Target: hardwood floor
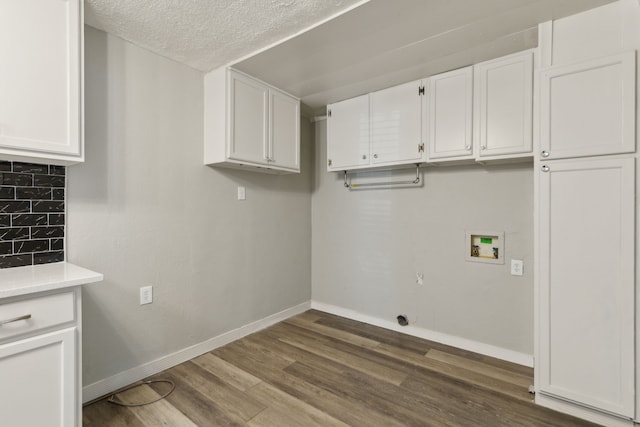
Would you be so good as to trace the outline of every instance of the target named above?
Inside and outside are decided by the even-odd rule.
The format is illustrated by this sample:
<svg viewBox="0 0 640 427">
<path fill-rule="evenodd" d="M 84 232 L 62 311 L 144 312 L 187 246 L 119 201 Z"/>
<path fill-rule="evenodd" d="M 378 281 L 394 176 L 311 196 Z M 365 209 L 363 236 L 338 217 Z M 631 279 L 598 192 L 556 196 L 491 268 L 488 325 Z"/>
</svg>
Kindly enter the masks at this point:
<svg viewBox="0 0 640 427">
<path fill-rule="evenodd" d="M 527 389 L 532 382 L 532 369 L 343 318 L 312 310 L 220 348 L 158 374 L 148 379 L 171 379 L 176 385 L 176 390 L 165 399 L 146 406 L 127 408 L 114 405 L 103 399 L 84 407 L 83 420 L 85 426 L 278 426 L 563 426 L 592 426 L 592 424 L 534 405 Z M 121 399 L 129 402 L 150 400 L 166 391 L 167 384 L 157 383 L 139 387 L 120 395 Z"/>
</svg>

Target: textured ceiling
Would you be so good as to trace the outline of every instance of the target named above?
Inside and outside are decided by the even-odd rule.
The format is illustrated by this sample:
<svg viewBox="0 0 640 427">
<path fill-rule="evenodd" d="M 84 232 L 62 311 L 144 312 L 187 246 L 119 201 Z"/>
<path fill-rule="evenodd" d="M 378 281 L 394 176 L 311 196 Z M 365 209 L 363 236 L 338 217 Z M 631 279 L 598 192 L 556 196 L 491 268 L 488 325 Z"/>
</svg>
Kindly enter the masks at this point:
<svg viewBox="0 0 640 427">
<path fill-rule="evenodd" d="M 363 2 L 363 0 L 85 0 L 85 23 L 157 53 L 202 71 L 208 71 L 241 58 L 291 36 L 315 24 Z"/>
</svg>

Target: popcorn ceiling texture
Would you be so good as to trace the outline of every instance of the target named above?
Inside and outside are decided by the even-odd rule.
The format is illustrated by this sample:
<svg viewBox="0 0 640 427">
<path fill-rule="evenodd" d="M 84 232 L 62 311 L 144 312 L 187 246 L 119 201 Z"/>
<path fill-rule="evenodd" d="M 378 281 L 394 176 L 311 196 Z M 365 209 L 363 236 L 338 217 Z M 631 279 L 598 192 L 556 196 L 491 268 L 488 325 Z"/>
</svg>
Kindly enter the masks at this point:
<svg viewBox="0 0 640 427">
<path fill-rule="evenodd" d="M 347 8 L 363 0 L 155 0 L 151 1 L 129 0 L 85 0 L 85 20 L 87 24 L 169 58 L 206 72 L 231 62 L 294 34 Z"/>
</svg>

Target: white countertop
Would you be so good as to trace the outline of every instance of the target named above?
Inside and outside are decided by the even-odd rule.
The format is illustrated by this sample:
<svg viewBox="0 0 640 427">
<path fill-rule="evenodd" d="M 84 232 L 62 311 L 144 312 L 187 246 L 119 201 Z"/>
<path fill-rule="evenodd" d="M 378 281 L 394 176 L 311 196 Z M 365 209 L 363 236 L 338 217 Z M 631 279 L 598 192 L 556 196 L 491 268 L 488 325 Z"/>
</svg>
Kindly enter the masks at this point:
<svg viewBox="0 0 640 427">
<path fill-rule="evenodd" d="M 102 281 L 104 276 L 99 273 L 83 268 L 67 262 L 54 263 L 20 267 L 0 269 L 0 299 L 5 298 L 58 289 Z"/>
</svg>

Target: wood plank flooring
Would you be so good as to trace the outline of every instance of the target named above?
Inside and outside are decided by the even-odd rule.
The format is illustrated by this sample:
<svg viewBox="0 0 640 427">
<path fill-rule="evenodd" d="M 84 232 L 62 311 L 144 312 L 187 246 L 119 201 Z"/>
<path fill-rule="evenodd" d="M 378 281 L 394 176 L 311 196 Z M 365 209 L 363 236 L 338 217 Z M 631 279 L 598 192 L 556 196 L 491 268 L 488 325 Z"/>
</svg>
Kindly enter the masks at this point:
<svg viewBox="0 0 640 427">
<path fill-rule="evenodd" d="M 527 388 L 533 382 L 532 369 L 317 311 L 311 310 L 153 376 L 148 379 L 169 379 L 175 382 L 177 389 L 165 399 L 146 406 L 126 408 L 112 404 L 103 399 L 86 406 L 83 412 L 83 426 L 129 426 L 133 427 L 180 426 L 264 426 L 275 427 L 298 426 L 550 426 L 566 427 L 595 425 L 534 405 Z M 130 402 L 150 400 L 165 392 L 167 384 L 156 383 L 139 387 L 121 394 L 120 399 Z"/>
</svg>

